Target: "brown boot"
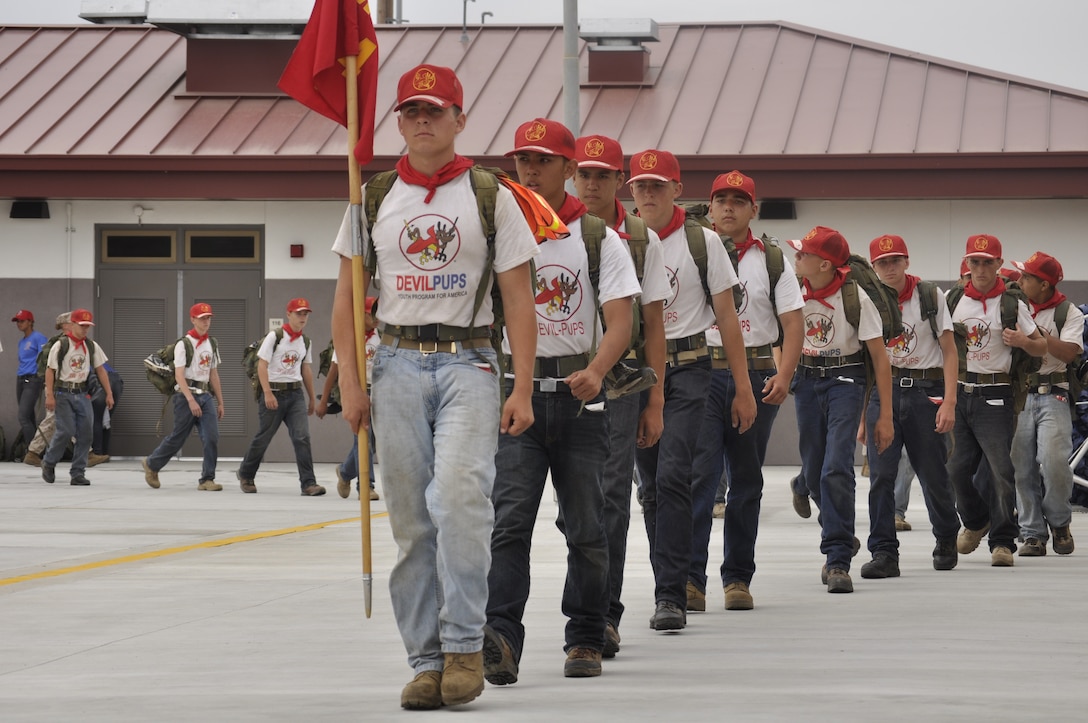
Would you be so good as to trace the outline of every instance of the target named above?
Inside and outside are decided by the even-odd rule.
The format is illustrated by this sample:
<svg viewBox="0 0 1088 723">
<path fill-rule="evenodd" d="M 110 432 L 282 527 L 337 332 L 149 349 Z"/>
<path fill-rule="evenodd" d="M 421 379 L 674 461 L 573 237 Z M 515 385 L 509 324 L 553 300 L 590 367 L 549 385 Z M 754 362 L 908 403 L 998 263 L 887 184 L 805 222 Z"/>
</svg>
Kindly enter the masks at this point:
<svg viewBox="0 0 1088 723">
<path fill-rule="evenodd" d="M 484 688 L 482 650 L 474 653 L 463 654 L 451 653 L 445 653 L 445 667 L 441 677 L 441 700 L 445 705 L 450 706 L 468 703 L 478 697 Z"/>
<path fill-rule="evenodd" d="M 442 674 L 438 671 L 428 670 L 417 674 L 413 680 L 403 688 L 401 699 L 401 705 L 403 709 L 418 710 L 428 710 L 440 708 L 443 704 L 441 688 Z"/>
</svg>

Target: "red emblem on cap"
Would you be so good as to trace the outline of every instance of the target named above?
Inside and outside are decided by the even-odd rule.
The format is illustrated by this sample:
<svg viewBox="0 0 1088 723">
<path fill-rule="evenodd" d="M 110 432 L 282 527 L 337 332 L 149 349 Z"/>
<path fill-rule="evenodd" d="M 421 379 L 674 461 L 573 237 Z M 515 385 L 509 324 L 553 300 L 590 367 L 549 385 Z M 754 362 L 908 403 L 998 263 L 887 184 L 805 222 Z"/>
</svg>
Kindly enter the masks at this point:
<svg viewBox="0 0 1088 723">
<path fill-rule="evenodd" d="M 1035 252 L 1028 258 L 1026 263 L 1029 264 L 1034 263 L 1038 258 L 1040 253 L 1036 252 Z"/>
<path fill-rule="evenodd" d="M 888 237 L 882 237 L 879 242 L 879 249 L 885 252 L 890 251 L 893 247 L 893 240 Z"/>
<path fill-rule="evenodd" d="M 427 91 L 434 88 L 437 81 L 436 75 L 430 68 L 422 67 L 415 74 L 412 81 L 413 88 L 418 91 Z"/>
<path fill-rule="evenodd" d="M 584 152 L 587 157 L 593 158 L 597 158 L 603 155 L 605 148 L 604 143 L 598 138 L 592 138 L 585 143 Z"/>
<path fill-rule="evenodd" d="M 803 237 L 803 240 L 808 240 L 814 238 L 817 234 L 817 229 L 813 228 L 810 232 Z"/>
<path fill-rule="evenodd" d="M 727 175 L 726 179 L 726 183 L 732 186 L 742 186 L 744 182 L 744 178 L 738 173 L 733 172 Z"/>
<path fill-rule="evenodd" d="M 653 170 L 658 164 L 658 159 L 655 153 L 647 152 L 640 157 L 639 165 L 642 170 Z"/>
<path fill-rule="evenodd" d="M 525 138 L 529 141 L 539 141 L 545 137 L 547 130 L 543 123 L 537 122 L 533 122 L 525 132 Z"/>
<path fill-rule="evenodd" d="M 974 248 L 978 251 L 983 251 L 987 250 L 988 246 L 988 239 L 984 236 L 979 235 L 975 237 L 973 241 Z"/>
</svg>

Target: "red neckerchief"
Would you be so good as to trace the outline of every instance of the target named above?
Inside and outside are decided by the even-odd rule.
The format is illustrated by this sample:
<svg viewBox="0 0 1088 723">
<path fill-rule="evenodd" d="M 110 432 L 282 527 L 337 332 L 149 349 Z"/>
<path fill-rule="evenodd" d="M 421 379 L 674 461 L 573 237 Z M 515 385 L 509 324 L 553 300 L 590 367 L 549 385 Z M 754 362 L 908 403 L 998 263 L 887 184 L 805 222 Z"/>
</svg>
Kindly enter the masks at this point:
<svg viewBox="0 0 1088 723">
<path fill-rule="evenodd" d="M 427 176 L 413 168 L 409 162 L 407 156 L 401 156 L 396 165 L 398 177 L 406 183 L 425 187 L 429 191 L 423 202 L 428 204 L 432 199 L 438 187 L 455 179 L 474 165 L 473 160 L 456 154 L 454 159 L 442 167 L 432 176 Z"/>
<path fill-rule="evenodd" d="M 1066 297 L 1062 292 L 1055 290 L 1050 299 L 1039 304 L 1032 302 L 1030 304 L 1032 318 L 1034 319 L 1038 313 L 1044 310 L 1056 307 L 1064 301 L 1066 300 Z"/>
<path fill-rule="evenodd" d="M 188 330 L 188 335 L 195 340 L 197 347 L 204 342 L 209 338 L 207 334 L 201 335 L 194 329 Z"/>
<path fill-rule="evenodd" d="M 1006 287 L 1002 278 L 998 277 L 995 284 L 989 292 L 983 293 L 976 288 L 973 283 L 968 283 L 964 288 L 964 294 L 968 297 L 982 302 L 983 313 L 986 313 L 986 300 L 997 297 L 1005 291 Z"/>
<path fill-rule="evenodd" d="M 556 213 L 563 222 L 568 225 L 580 218 L 588 212 L 587 207 L 576 197 L 566 192 L 564 202 L 560 208 L 556 209 Z"/>
<path fill-rule="evenodd" d="M 284 324 L 282 328 L 283 328 L 284 333 L 288 336 L 290 341 L 295 341 L 302 336 L 302 331 L 296 332 L 291 328 L 289 324 Z"/>
<path fill-rule="evenodd" d="M 825 300 L 839 290 L 845 281 L 847 273 L 847 269 L 843 267 L 835 269 L 835 275 L 830 283 L 821 289 L 813 289 L 810 284 L 808 279 L 802 278 L 803 292 L 803 297 L 805 301 L 812 299 L 817 301 L 831 310 L 835 308 Z"/>
<path fill-rule="evenodd" d="M 620 237 L 625 240 L 629 240 L 631 238 L 629 234 L 619 229 L 624 226 L 627 212 L 623 204 L 617 199 L 613 199 L 616 205 L 617 221 L 616 225 L 613 228 Z"/>
<path fill-rule="evenodd" d="M 85 343 L 85 339 L 78 339 L 71 334 L 66 332 L 66 336 L 71 340 L 71 347 L 77 351 L 82 348 L 83 353 L 87 354 L 87 348 Z"/>
<path fill-rule="evenodd" d="M 686 213 L 683 208 L 674 205 L 674 211 L 671 219 L 668 223 L 658 234 L 660 239 L 663 240 L 679 229 L 683 226 L 686 218 Z"/>
<path fill-rule="evenodd" d="M 757 246 L 761 251 L 765 251 L 764 245 L 760 239 L 756 239 L 749 228 L 747 235 L 747 239 L 742 243 L 738 243 L 734 240 L 735 245 L 738 253 L 738 262 L 742 259 L 747 251 L 753 246 Z"/>
<path fill-rule="evenodd" d="M 902 310 L 903 305 L 910 299 L 920 279 L 919 277 L 911 275 L 905 275 L 905 284 L 903 290 L 899 292 L 898 299 L 900 310 Z"/>
</svg>

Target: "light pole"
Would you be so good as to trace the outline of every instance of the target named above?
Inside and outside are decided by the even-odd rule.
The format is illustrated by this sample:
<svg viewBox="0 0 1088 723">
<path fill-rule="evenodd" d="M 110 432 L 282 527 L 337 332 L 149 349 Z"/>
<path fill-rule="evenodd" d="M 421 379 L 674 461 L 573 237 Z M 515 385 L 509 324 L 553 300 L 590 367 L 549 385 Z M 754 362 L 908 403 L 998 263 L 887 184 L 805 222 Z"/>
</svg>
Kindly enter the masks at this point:
<svg viewBox="0 0 1088 723">
<path fill-rule="evenodd" d="M 469 39 L 467 32 L 467 5 L 469 1 L 475 2 L 475 0 L 463 0 L 463 16 L 462 35 L 460 40 L 463 45 L 468 45 Z"/>
</svg>

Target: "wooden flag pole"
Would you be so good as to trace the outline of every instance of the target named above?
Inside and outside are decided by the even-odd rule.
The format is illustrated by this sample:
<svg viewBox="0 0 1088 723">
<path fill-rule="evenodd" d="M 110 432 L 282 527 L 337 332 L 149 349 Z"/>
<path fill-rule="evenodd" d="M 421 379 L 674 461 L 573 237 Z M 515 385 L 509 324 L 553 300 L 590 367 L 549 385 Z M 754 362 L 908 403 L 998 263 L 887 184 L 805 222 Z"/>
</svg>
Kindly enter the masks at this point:
<svg viewBox="0 0 1088 723">
<path fill-rule="evenodd" d="M 359 120 L 357 74 L 357 56 L 352 55 L 345 58 L 345 66 L 348 130 L 349 201 L 351 206 L 352 244 L 352 303 L 356 360 L 360 384 L 365 391 L 367 376 L 366 365 L 365 298 L 364 277 L 363 238 L 365 231 L 362 221 L 362 207 L 361 170 L 353 151 L 359 139 Z M 369 467 L 369 433 L 363 425 L 364 420 L 360 420 L 358 431 L 358 477 L 361 523 L 362 560 L 365 612 L 367 619 L 372 616 L 372 559 L 370 494 L 362 491 L 363 469 Z"/>
</svg>

